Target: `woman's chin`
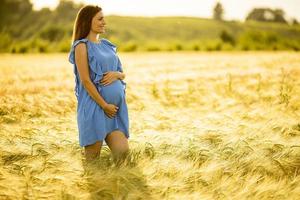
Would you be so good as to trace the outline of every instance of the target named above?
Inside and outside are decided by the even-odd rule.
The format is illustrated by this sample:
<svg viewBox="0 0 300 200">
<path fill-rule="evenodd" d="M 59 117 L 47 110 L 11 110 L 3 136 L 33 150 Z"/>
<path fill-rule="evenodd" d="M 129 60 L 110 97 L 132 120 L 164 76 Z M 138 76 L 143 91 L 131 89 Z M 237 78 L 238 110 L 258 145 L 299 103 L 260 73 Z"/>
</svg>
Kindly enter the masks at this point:
<svg viewBox="0 0 300 200">
<path fill-rule="evenodd" d="M 101 30 L 97 33 L 105 33 L 105 30 Z"/>
</svg>

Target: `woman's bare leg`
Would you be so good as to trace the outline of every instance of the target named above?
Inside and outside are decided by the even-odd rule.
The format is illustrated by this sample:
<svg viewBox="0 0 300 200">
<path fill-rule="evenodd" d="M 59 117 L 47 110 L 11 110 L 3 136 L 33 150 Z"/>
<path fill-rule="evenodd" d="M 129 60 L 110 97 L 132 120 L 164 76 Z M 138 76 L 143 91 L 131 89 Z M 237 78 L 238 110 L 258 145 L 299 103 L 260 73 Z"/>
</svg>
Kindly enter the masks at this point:
<svg viewBox="0 0 300 200">
<path fill-rule="evenodd" d="M 85 157 L 87 161 L 91 161 L 94 160 L 100 156 L 100 153 L 102 145 L 102 141 L 97 141 L 96 143 L 89 145 L 88 145 L 84 147 L 85 149 Z"/>
<path fill-rule="evenodd" d="M 115 162 L 121 161 L 121 163 L 129 152 L 129 147 L 128 140 L 125 136 L 124 133 L 119 130 L 115 130 L 108 134 L 105 140 L 110 149 L 111 149 L 113 156 Z"/>
</svg>

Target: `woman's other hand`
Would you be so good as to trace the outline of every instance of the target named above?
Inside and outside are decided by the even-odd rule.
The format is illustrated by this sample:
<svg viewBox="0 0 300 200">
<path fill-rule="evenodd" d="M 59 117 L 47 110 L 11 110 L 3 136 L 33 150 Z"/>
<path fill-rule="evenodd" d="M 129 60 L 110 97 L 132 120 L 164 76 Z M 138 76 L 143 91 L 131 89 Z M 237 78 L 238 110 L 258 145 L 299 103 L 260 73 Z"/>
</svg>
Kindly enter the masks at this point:
<svg viewBox="0 0 300 200">
<path fill-rule="evenodd" d="M 113 118 L 116 114 L 119 108 L 113 104 L 106 104 L 103 108 L 103 109 L 105 113 L 109 118 Z"/>
<path fill-rule="evenodd" d="M 110 72 L 106 72 L 103 74 L 103 78 L 100 80 L 100 84 L 102 84 L 104 86 L 108 85 L 115 81 L 119 79 L 120 75 L 120 72 L 116 71 L 108 71 Z"/>
</svg>

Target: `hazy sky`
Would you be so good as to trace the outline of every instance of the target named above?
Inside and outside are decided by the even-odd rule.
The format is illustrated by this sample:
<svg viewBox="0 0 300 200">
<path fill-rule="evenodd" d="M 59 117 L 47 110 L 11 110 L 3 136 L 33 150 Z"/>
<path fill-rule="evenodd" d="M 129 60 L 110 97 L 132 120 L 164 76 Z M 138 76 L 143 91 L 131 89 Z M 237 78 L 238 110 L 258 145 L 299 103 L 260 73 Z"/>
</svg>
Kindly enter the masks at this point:
<svg viewBox="0 0 300 200">
<path fill-rule="evenodd" d="M 139 16 L 188 16 L 207 17 L 211 17 L 213 8 L 217 0 L 73 0 L 76 2 L 81 2 L 93 4 L 96 4 L 102 7 L 104 15 L 116 14 L 116 15 Z M 297 18 L 300 22 L 300 0 L 220 0 L 223 6 L 225 11 L 224 15 L 225 19 L 233 19 L 244 20 L 246 16 L 253 7 L 261 7 L 280 8 L 284 10 L 286 14 L 286 19 L 293 17 Z M 34 9 L 39 9 L 43 7 L 51 7 L 53 10 L 60 0 L 30 0 L 34 5 Z"/>
</svg>

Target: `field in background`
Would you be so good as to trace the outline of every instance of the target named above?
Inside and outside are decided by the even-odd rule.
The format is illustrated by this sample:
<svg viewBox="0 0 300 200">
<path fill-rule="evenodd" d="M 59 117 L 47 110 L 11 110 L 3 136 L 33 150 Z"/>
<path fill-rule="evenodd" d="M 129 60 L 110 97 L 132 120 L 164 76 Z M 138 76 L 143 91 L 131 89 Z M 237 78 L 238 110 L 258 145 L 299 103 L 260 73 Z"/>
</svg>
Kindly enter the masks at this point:
<svg viewBox="0 0 300 200">
<path fill-rule="evenodd" d="M 103 199 L 163 199 L 298 199 L 300 191 L 300 54 L 295 52 L 199 53 L 177 53 L 121 53 L 120 56 L 126 76 L 127 87 L 126 96 L 129 110 L 130 124 L 130 144 L 131 152 L 124 165 L 118 168 L 112 163 L 110 151 L 107 146 L 103 147 L 100 160 L 96 163 L 93 170 L 85 170 L 82 160 L 82 150 L 79 145 L 76 118 L 76 100 L 74 94 L 74 79 L 72 66 L 67 62 L 67 54 L 56 54 L 42 55 L 36 54 L 20 55 L 0 54 L 0 199 L 43 199 L 87 199 L 91 196 Z"/>
</svg>

